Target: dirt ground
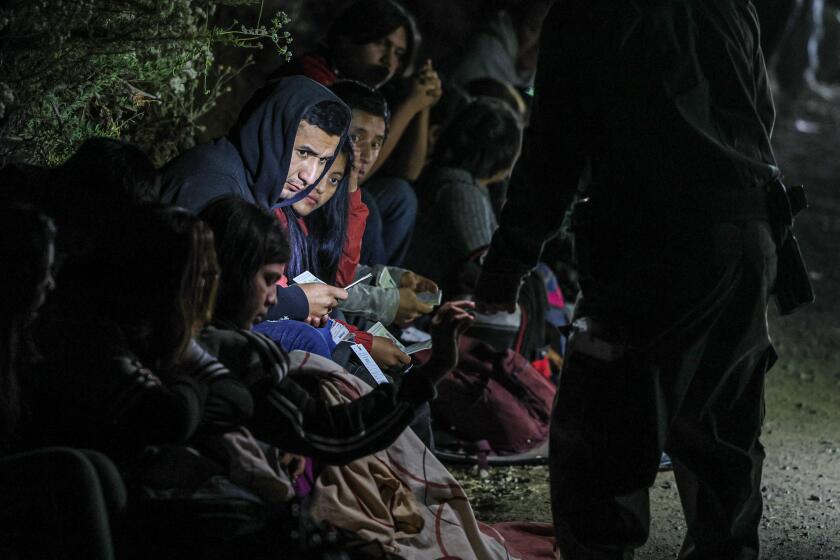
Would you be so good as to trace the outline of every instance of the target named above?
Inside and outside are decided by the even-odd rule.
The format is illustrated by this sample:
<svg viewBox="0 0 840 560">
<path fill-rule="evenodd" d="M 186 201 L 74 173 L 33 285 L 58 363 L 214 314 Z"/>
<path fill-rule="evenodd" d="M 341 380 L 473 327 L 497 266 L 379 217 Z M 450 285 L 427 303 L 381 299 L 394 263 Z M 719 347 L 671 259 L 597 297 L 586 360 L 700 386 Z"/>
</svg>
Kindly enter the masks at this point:
<svg viewBox="0 0 840 560">
<path fill-rule="evenodd" d="M 833 104 L 811 97 L 792 103 L 778 102 L 781 109 L 774 138 L 776 153 L 788 184 L 806 184 L 811 206 L 797 221 L 797 232 L 817 294 L 817 303 L 791 316 L 779 317 L 771 307 L 770 328 L 780 359 L 768 375 L 766 385 L 766 420 L 762 439 L 767 454 L 762 491 L 765 503 L 761 527 L 762 557 L 766 560 L 840 559 L 840 257 L 840 120 L 840 101 Z M 492 522 L 515 519 L 550 522 L 547 467 L 519 467 L 494 470 L 488 480 L 479 480 L 465 471 L 455 472 L 467 489 L 480 520 Z M 635 556 L 641 560 L 657 560 L 676 557 L 686 528 L 672 472 L 660 473 L 652 490 L 652 527 L 649 541 Z"/>
</svg>

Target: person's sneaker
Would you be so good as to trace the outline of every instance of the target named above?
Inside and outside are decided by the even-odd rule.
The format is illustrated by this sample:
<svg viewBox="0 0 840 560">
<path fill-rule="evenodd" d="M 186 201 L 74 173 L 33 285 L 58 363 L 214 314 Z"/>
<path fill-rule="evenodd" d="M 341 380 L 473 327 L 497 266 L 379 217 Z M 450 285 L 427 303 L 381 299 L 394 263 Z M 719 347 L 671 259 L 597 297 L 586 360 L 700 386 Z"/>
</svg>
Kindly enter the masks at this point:
<svg viewBox="0 0 840 560">
<path fill-rule="evenodd" d="M 673 465 L 671 459 L 667 453 L 663 453 L 660 460 L 659 471 L 667 471 L 673 469 Z"/>
</svg>

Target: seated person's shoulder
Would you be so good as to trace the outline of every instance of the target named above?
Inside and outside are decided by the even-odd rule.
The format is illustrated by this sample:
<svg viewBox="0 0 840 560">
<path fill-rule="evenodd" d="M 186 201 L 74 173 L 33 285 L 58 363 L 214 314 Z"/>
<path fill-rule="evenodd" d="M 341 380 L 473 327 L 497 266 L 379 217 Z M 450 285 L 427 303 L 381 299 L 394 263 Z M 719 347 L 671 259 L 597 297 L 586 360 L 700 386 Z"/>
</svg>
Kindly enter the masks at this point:
<svg viewBox="0 0 840 560">
<path fill-rule="evenodd" d="M 476 189 L 475 179 L 467 172 L 463 170 L 449 167 L 439 167 L 430 172 L 426 181 L 439 193 L 446 191 L 459 191 L 468 192 Z"/>
<path fill-rule="evenodd" d="M 197 339 L 198 343 L 216 358 L 244 383 L 251 386 L 261 382 L 275 382 L 285 376 L 287 365 L 286 353 L 270 339 L 262 334 L 243 329 L 232 328 L 228 329 L 209 326 L 202 330 Z"/>
</svg>

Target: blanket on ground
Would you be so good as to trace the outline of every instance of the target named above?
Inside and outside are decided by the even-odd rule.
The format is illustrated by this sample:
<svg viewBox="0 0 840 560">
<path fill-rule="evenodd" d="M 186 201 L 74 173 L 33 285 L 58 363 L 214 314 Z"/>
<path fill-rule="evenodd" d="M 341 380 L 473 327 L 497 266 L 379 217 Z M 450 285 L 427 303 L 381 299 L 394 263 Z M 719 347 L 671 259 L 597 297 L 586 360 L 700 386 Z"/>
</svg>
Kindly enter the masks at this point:
<svg viewBox="0 0 840 560">
<path fill-rule="evenodd" d="M 341 467 L 332 466 L 325 468 L 316 481 L 311 501 L 311 513 L 314 518 L 354 532 L 364 539 L 380 542 L 388 552 L 407 560 L 448 559 L 502 560 L 515 559 L 514 555 L 503 541 L 482 533 L 464 491 L 455 479 L 410 429 L 406 429 L 393 444 L 384 450 Z M 333 371 L 329 378 L 324 378 L 320 384 L 323 397 L 332 403 L 339 404 L 359 397 L 371 389 L 364 382 L 348 374 Z"/>
</svg>

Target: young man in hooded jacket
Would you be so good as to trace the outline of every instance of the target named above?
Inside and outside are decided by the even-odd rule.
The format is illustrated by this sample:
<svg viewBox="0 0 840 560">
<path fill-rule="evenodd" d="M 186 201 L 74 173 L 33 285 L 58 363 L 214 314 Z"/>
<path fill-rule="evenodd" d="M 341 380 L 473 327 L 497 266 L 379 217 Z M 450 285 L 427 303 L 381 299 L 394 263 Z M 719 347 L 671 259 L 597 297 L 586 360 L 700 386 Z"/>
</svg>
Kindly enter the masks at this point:
<svg viewBox="0 0 840 560">
<path fill-rule="evenodd" d="M 196 214 L 213 201 L 222 197 L 234 195 L 266 209 L 289 206 L 306 197 L 329 169 L 344 138 L 350 121 L 350 110 L 325 87 L 305 77 L 294 76 L 281 79 L 258 91 L 242 110 L 236 124 L 225 136 L 190 149 L 169 163 L 162 171 L 162 201 L 182 206 Z M 348 295 L 343 289 L 321 284 L 307 284 L 282 288 L 270 318 L 310 319 L 319 320 Z"/>
</svg>

